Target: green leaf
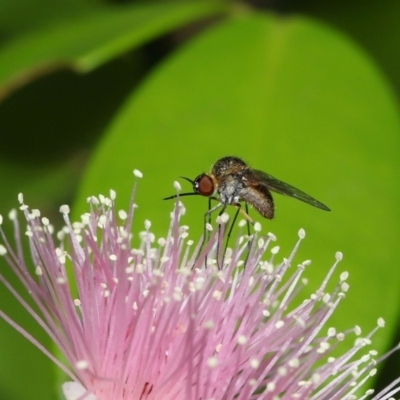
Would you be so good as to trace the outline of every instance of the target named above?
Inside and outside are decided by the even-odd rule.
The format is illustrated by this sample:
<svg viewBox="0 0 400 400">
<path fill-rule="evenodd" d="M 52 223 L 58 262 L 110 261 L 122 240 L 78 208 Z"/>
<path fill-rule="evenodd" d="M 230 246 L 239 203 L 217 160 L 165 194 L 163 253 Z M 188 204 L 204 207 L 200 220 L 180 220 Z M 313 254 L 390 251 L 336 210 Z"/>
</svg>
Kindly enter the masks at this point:
<svg viewBox="0 0 400 400">
<path fill-rule="evenodd" d="M 34 31 L 16 38 L 3 45 L 0 55 L 0 86 L 4 86 L 0 93 L 0 98 L 10 90 L 37 76 L 59 68 L 71 68 L 83 72 L 91 70 L 125 52 L 161 35 L 194 21 L 221 13 L 225 7 L 218 1 L 197 1 L 188 3 L 172 2 L 145 4 L 138 4 L 128 7 L 105 7 L 94 9 L 92 13 L 71 19 L 55 25 L 50 25 L 41 30 Z"/>
<path fill-rule="evenodd" d="M 11 0 L 2 0 L 0 3 L 0 40 L 7 40 L 11 37 L 25 33 L 28 33 L 37 28 L 54 24 L 67 19 L 92 11 L 96 7 L 103 6 L 102 0 L 34 0 L 21 0 L 17 1 Z"/>
<path fill-rule="evenodd" d="M 333 212 L 325 212 L 295 200 L 275 195 L 276 217 L 273 221 L 262 220 L 252 211 L 251 216 L 261 221 L 265 232 L 271 231 L 277 234 L 282 257 L 286 256 L 297 239 L 297 230 L 303 226 L 308 234 L 295 261 L 313 259 L 313 264 L 305 270 L 314 290 L 334 262 L 334 253 L 339 250 L 344 252 L 344 260 L 339 267 L 339 271 L 349 270 L 351 288 L 343 306 L 334 316 L 330 324 L 344 330 L 358 324 L 367 332 L 381 315 L 387 320 L 387 328 L 376 336 L 373 347 L 383 350 L 393 331 L 398 304 L 399 267 L 399 186 L 396 181 L 399 174 L 398 154 L 400 126 L 394 100 L 386 83 L 377 69 L 356 45 L 336 31 L 304 18 L 279 18 L 263 14 L 248 14 L 224 22 L 197 38 L 157 69 L 138 92 L 134 93 L 112 125 L 94 157 L 85 177 L 77 204 L 82 211 L 84 199 L 90 194 L 107 193 L 109 188 L 116 189 L 120 196 L 120 207 L 126 206 L 132 182 L 129 172 L 136 167 L 144 173 L 137 196 L 138 209 L 135 230 L 141 229 L 143 220 L 151 218 L 156 235 L 165 235 L 172 203 L 161 201 L 163 197 L 174 194 L 171 182 L 181 176 L 193 177 L 207 170 L 218 158 L 228 155 L 239 155 L 255 168 L 263 170 L 303 190 L 329 206 Z M 200 197 L 184 198 L 187 213 L 182 223 L 190 225 L 191 237 L 196 241 L 203 229 L 203 215 L 207 208 L 207 200 Z M 191 191 L 190 185 L 183 181 L 184 191 Z"/>
</svg>

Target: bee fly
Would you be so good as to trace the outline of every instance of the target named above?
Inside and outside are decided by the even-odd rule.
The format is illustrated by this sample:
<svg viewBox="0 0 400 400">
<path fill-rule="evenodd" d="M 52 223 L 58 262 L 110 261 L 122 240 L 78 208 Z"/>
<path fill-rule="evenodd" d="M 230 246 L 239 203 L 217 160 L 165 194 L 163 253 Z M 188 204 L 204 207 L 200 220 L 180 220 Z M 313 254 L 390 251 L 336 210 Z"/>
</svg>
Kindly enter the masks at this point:
<svg viewBox="0 0 400 400">
<path fill-rule="evenodd" d="M 241 159 L 233 156 L 229 156 L 220 159 L 214 164 L 209 174 L 203 173 L 196 177 L 194 181 L 185 177 L 181 177 L 193 184 L 193 192 L 174 195 L 163 199 L 166 200 L 182 196 L 197 195 L 205 196 L 209 198 L 209 209 L 205 214 L 205 225 L 212 212 L 221 209 L 219 215 L 221 215 L 229 205 L 235 206 L 237 210 L 228 234 L 227 239 L 228 240 L 239 212 L 240 212 L 246 217 L 247 221 L 254 225 L 254 221 L 248 216 L 248 204 L 252 205 L 264 218 L 271 219 L 274 217 L 274 202 L 270 190 L 280 194 L 295 198 L 316 207 L 326 211 L 331 211 L 328 207 L 302 191 L 288 184 L 277 179 L 263 171 L 252 169 Z M 211 200 L 215 200 L 219 203 L 211 208 Z M 245 203 L 246 211 L 241 209 L 241 202 Z"/>
</svg>

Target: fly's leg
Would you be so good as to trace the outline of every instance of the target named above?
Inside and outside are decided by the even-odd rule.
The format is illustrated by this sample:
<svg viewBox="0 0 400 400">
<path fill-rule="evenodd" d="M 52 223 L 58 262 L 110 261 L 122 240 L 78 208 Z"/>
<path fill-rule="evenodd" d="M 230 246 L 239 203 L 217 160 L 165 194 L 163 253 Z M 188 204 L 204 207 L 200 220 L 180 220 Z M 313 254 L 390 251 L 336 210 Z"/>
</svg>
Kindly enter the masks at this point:
<svg viewBox="0 0 400 400">
<path fill-rule="evenodd" d="M 207 224 L 211 225 L 211 214 L 215 211 L 221 207 L 226 208 L 226 207 L 227 206 L 220 202 L 215 206 L 211 208 L 211 201 L 212 199 L 216 200 L 215 198 L 211 197 L 209 199 L 209 209 L 204 215 L 204 219 L 203 236 L 199 251 L 195 260 L 192 268 L 193 268 L 197 261 L 200 255 L 206 241 L 207 240 L 208 241 L 210 237 L 210 232 L 207 228 Z M 205 257 L 205 266 L 207 266 L 207 254 Z"/>
</svg>

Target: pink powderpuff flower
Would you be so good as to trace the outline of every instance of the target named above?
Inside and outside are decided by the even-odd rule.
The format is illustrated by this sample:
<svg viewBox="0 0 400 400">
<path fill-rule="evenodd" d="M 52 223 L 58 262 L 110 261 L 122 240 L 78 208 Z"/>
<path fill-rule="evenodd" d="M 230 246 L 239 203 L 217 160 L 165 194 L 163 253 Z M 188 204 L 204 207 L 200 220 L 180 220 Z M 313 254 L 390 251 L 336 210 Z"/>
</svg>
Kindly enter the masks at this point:
<svg viewBox="0 0 400 400">
<path fill-rule="evenodd" d="M 82 215 L 80 222 L 70 223 L 68 206 L 60 207 L 66 225 L 57 235 L 57 245 L 48 219 L 40 216 L 39 210 L 30 210 L 20 194 L 21 209 L 27 222 L 26 236 L 29 241 L 33 266 L 25 264 L 16 210 L 9 214 L 14 226 L 17 244 L 15 251 L 0 228 L 3 243 L 0 252 L 32 297 L 41 314 L 34 311 L 0 274 L 0 279 L 48 334 L 64 355 L 69 365 L 65 366 L 26 332 L 0 310 L 0 315 L 51 358 L 70 378 L 62 388 L 66 400 L 201 400 L 354 399 L 364 382 L 376 372 L 373 350 L 366 351 L 365 346 L 370 344 L 372 335 L 384 322 L 379 319 L 376 329 L 362 338 L 358 326 L 347 332 L 338 332 L 332 327 L 327 327 L 327 321 L 348 291 L 347 273 L 343 272 L 334 290 L 327 293 L 326 286 L 343 254 L 336 253 L 335 262 L 317 291 L 299 305 L 293 305 L 293 300 L 305 283 L 302 276 L 311 261 L 304 261 L 293 266 L 296 252 L 305 235 L 304 230 L 299 230 L 297 243 L 288 257 L 276 263 L 278 247 L 272 245 L 276 238 L 270 233 L 262 238 L 257 225 L 254 235 L 246 241 L 239 237 L 233 248 L 228 250 L 223 261 L 212 260 L 218 241 L 222 239 L 226 217 L 218 218 L 220 229 L 216 228 L 202 250 L 200 244 L 192 251 L 193 242 L 187 238 L 188 228 L 179 224 L 184 209 L 180 201 L 176 202 L 167 236 L 156 241 L 149 221 L 145 221 L 145 230 L 136 237 L 130 233 L 135 206 L 132 198 L 128 211 L 116 211 L 114 205 L 115 193 L 111 192 L 109 199 L 103 196 L 88 198 L 90 212 Z M 328 354 L 349 334 L 358 335 L 353 348 L 335 359 Z M 375 398 L 386 399 L 391 395 L 389 390 Z M 132 238 L 140 243 L 136 248 L 131 245 Z"/>
</svg>

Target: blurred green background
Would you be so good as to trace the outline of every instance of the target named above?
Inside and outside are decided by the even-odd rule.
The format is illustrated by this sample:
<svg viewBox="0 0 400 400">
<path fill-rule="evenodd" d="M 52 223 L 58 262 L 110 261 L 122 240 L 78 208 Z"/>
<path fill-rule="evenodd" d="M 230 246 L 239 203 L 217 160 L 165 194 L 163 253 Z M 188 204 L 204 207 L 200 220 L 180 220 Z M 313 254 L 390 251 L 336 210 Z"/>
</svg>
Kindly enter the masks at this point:
<svg viewBox="0 0 400 400">
<path fill-rule="evenodd" d="M 0 0 L 0 212 L 4 215 L 17 204 L 16 195 L 23 191 L 26 203 L 41 210 L 56 225 L 60 223 L 59 206 L 66 203 L 75 205 L 75 216 L 84 211 L 86 196 L 117 190 L 119 208 L 126 207 L 133 182 L 132 169 L 137 168 L 143 172 L 136 201 L 140 205 L 134 223 L 135 232 L 142 229 L 144 219 L 150 219 L 156 236 L 165 236 L 173 203 L 160 200 L 175 193 L 172 183 L 181 175 L 193 178 L 209 169 L 217 159 L 227 155 L 238 155 L 256 169 L 261 169 L 309 193 L 333 209 L 330 214 L 289 198 L 275 195 L 276 219 L 265 221 L 251 209 L 251 216 L 262 223 L 263 231 L 277 234 L 281 257 L 287 256 L 296 240 L 299 227 L 308 233 L 295 262 L 313 259 L 305 274 L 311 279 L 309 291 L 316 288 L 332 264 L 336 250 L 345 253 L 339 271 L 350 271 L 350 292 L 330 324 L 344 330 L 359 324 L 365 333 L 374 327 L 379 316 L 386 318 L 387 326 L 374 337 L 374 348 L 382 352 L 392 347 L 398 334 L 399 296 L 399 145 L 400 124 L 397 98 L 400 92 L 400 1 L 378 2 L 370 0 L 341 1 L 187 1 Z M 57 398 L 57 372 L 48 359 L 4 322 L 0 322 L 0 398 L 9 400 Z M 50 349 L 52 343 L 4 288 L 0 289 L 1 308 Z M 183 221 L 189 225 L 192 239 L 200 236 L 207 199 L 190 196 L 184 200 L 187 211 Z M 395 355 L 389 368 L 394 377 L 400 376 Z M 19 288 L 1 259 L 1 272 Z M 189 183 L 182 181 L 183 191 L 191 191 Z"/>
</svg>

